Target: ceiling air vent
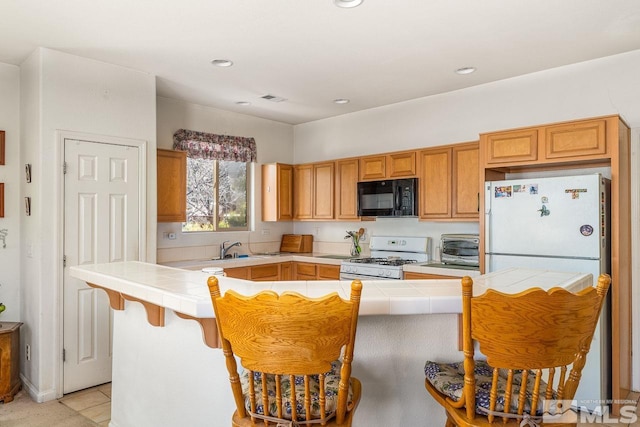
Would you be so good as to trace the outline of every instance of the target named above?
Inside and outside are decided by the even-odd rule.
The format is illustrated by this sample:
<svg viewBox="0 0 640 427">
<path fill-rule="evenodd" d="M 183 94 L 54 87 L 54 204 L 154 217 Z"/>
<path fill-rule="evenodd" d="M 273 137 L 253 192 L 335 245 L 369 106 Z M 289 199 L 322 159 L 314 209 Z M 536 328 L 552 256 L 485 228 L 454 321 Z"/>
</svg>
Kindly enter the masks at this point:
<svg viewBox="0 0 640 427">
<path fill-rule="evenodd" d="M 284 98 L 269 94 L 263 96 L 260 98 L 273 102 L 282 102 L 287 100 Z"/>
</svg>

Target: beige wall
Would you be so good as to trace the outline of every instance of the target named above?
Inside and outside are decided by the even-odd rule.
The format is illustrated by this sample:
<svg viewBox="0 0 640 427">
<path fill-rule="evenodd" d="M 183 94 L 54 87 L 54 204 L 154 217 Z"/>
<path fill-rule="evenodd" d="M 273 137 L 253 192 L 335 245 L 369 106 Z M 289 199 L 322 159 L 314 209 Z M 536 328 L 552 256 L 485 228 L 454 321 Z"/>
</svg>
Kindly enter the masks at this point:
<svg viewBox="0 0 640 427">
<path fill-rule="evenodd" d="M 32 163 L 32 182 L 25 191 L 32 197 L 32 215 L 23 219 L 20 237 L 23 247 L 20 260 L 22 291 L 22 320 L 25 324 L 21 331 L 22 344 L 31 346 L 31 361 L 22 363 L 23 385 L 36 401 L 50 400 L 61 395 L 62 347 L 61 316 L 63 236 L 62 221 L 62 167 L 63 151 L 58 137 L 60 130 L 147 141 L 147 189 L 146 210 L 149 216 L 144 239 L 147 244 L 146 260 L 155 262 L 155 217 L 156 209 L 155 186 L 155 77 L 148 74 L 39 47 L 20 67 L 21 155 L 23 163 Z"/>
<path fill-rule="evenodd" d="M 5 130 L 5 164 L 0 166 L 0 183 L 4 183 L 4 217 L 0 219 L 0 229 L 7 230 L 6 242 L 6 248 L 2 248 L 2 243 L 0 239 L 0 301 L 6 305 L 6 311 L 0 314 L 0 321 L 21 321 L 20 286 L 20 271 L 17 267 L 20 262 L 21 241 L 20 236 L 20 225 L 23 214 L 22 188 L 26 185 L 23 178 L 23 163 L 20 157 L 20 133 L 19 110 L 20 84 L 20 71 L 17 66 L 0 64 L 0 120 L 0 130 Z"/>
<path fill-rule="evenodd" d="M 252 178 L 255 191 L 250 208 L 253 224 L 252 231 L 244 232 L 212 233 L 181 233 L 181 223 L 159 223 L 157 228 L 158 262 L 163 262 L 187 259 L 205 259 L 219 256 L 219 246 L 224 240 L 239 241 L 243 244 L 238 250 L 243 253 L 278 250 L 281 235 L 292 231 L 292 223 L 265 223 L 261 221 L 261 175 L 261 164 L 274 162 L 291 163 L 293 159 L 293 126 L 286 124 L 213 108 L 183 102 L 158 96 L 157 101 L 157 131 L 158 147 L 171 149 L 173 142 L 172 138 L 175 131 L 182 128 L 211 133 L 256 138 L 258 161 L 254 166 Z M 177 238 L 173 241 L 167 238 L 167 233 L 176 233 Z"/>
</svg>

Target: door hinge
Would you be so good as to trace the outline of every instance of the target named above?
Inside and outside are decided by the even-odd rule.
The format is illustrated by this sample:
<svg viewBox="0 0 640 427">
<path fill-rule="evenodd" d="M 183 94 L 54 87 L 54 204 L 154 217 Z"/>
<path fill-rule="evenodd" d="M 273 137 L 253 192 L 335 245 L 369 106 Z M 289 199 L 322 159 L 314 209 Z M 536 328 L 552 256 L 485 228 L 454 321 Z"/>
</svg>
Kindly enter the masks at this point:
<svg viewBox="0 0 640 427">
<path fill-rule="evenodd" d="M 66 267 L 66 255 L 64 255 L 63 258 L 63 268 Z"/>
<path fill-rule="evenodd" d="M 64 348 L 62 351 L 62 357 L 64 363 L 66 360 L 66 351 Z"/>
<path fill-rule="evenodd" d="M 63 162 L 63 174 L 66 174 L 67 172 L 67 163 L 65 162 Z"/>
</svg>

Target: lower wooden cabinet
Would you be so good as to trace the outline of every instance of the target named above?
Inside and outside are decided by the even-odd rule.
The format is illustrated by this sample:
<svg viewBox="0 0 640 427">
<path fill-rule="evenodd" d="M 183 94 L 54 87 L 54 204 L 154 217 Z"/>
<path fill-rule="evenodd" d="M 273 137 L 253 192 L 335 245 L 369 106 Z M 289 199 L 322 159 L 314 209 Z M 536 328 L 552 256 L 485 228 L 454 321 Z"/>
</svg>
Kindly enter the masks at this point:
<svg viewBox="0 0 640 427">
<path fill-rule="evenodd" d="M 269 264 L 263 265 L 253 266 L 249 268 L 249 279 L 255 281 L 267 281 L 280 280 L 280 263 L 276 264 Z"/>
<path fill-rule="evenodd" d="M 279 264 L 281 265 L 280 270 L 280 280 L 286 281 L 294 279 L 293 278 L 293 262 L 286 262 Z"/>
<path fill-rule="evenodd" d="M 339 280 L 340 272 L 340 266 L 336 265 L 318 264 L 317 269 L 318 270 L 317 275 L 317 280 Z"/>
<path fill-rule="evenodd" d="M 299 280 L 339 280 L 340 272 L 340 266 L 331 264 L 321 264 L 302 262 L 291 262 L 266 264 L 251 266 L 224 268 L 225 276 L 240 279 L 256 281 L 276 281 Z"/>
<path fill-rule="evenodd" d="M 317 276 L 317 264 L 300 262 L 295 262 L 294 265 L 295 276 L 296 280 L 316 280 Z"/>
<path fill-rule="evenodd" d="M 340 272 L 340 266 L 331 264 L 320 264 L 300 262 L 295 262 L 295 274 L 296 280 L 339 280 Z"/>
<path fill-rule="evenodd" d="M 234 267 L 232 268 L 225 268 L 224 271 L 225 275 L 228 277 L 247 280 L 249 279 L 249 271 L 250 267 Z"/>
</svg>

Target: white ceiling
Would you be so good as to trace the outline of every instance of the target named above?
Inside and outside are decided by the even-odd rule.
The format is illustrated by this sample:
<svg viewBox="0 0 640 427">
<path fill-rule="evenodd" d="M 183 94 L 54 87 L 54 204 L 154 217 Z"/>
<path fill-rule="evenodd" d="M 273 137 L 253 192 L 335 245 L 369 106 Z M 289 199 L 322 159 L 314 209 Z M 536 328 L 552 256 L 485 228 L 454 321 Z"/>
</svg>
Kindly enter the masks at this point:
<svg viewBox="0 0 640 427">
<path fill-rule="evenodd" d="M 157 95 L 293 124 L 297 124 L 431 95 L 619 53 L 640 49 L 640 0 L 365 0 L 359 8 L 337 9 L 330 0 L 0 0 L 0 62 L 19 65 L 38 45 L 127 67 L 157 75 Z M 210 64 L 211 59 L 231 59 L 235 66 L 221 69 Z M 453 70 L 467 66 L 477 67 L 476 74 L 457 76 Z M 267 93 L 288 99 L 278 104 L 259 98 Z M 332 103 L 335 98 L 351 99 L 345 106 Z M 235 105 L 239 101 L 251 102 L 250 106 Z"/>
</svg>

